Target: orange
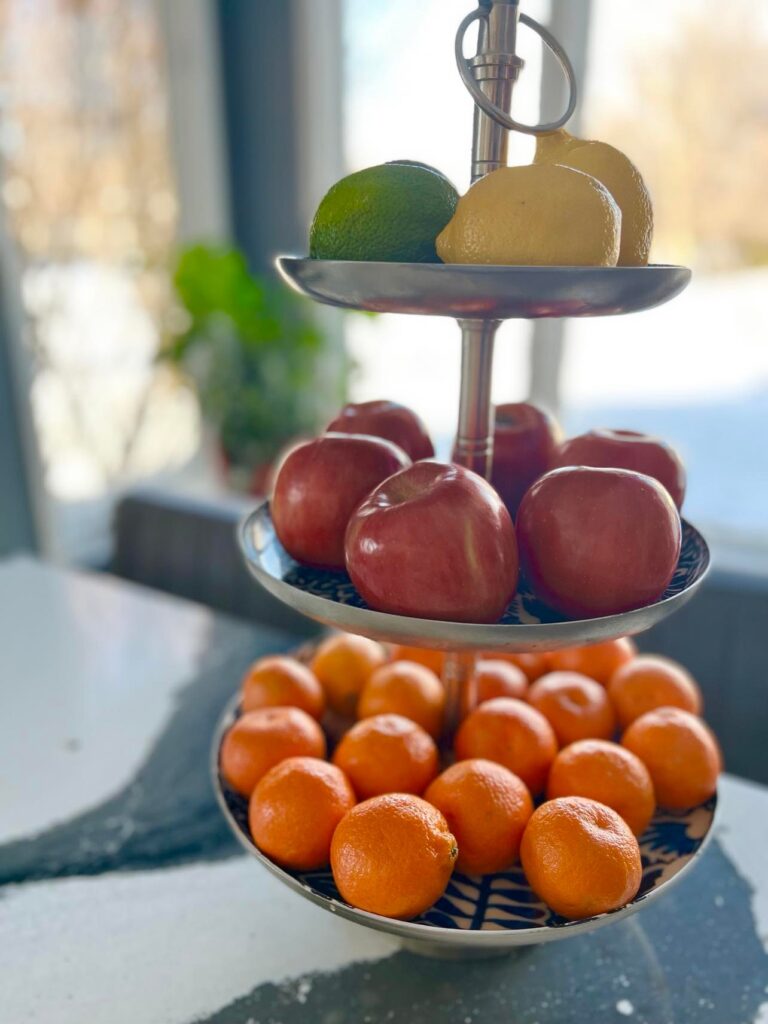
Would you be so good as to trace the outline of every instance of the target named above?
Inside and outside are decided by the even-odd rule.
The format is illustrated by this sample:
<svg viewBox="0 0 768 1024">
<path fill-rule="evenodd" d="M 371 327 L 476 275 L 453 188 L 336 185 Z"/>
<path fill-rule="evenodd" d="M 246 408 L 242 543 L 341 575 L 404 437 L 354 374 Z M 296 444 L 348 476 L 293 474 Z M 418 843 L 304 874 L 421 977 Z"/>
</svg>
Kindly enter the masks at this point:
<svg viewBox="0 0 768 1024">
<path fill-rule="evenodd" d="M 430 784 L 423 797 L 440 810 L 457 840 L 459 848 L 457 868 L 471 874 L 483 874 L 501 871 L 509 867 L 517 858 L 523 831 L 533 811 L 533 803 L 527 787 L 517 776 L 499 764 L 484 759 L 471 759 L 455 763 Z"/>
<path fill-rule="evenodd" d="M 319 645 L 311 663 L 311 668 L 321 683 L 330 706 L 340 714 L 350 717 L 354 716 L 361 691 L 375 669 L 384 664 L 386 660 L 385 652 L 381 645 L 367 638 L 341 632 L 330 637 Z"/>
<path fill-rule="evenodd" d="M 673 707 L 663 707 L 648 712 L 634 721 L 623 734 L 621 743 L 644 762 L 652 779 L 658 804 L 669 809 L 686 809 L 704 802 L 715 792 L 718 775 L 722 768 L 722 757 L 714 735 L 701 719 L 687 711 Z"/>
<path fill-rule="evenodd" d="M 301 709 L 292 707 L 277 707 L 247 712 L 237 719 L 224 738 L 220 751 L 220 767 L 222 775 L 232 788 L 244 795 L 250 796 L 258 782 L 269 769 L 288 757 L 301 756 L 323 758 L 326 753 L 326 741 L 322 730 L 316 721 Z"/>
<path fill-rule="evenodd" d="M 394 713 L 410 719 L 420 725 L 435 738 L 439 736 L 442 729 L 445 706 L 445 690 L 440 680 L 434 672 L 422 665 L 409 661 L 397 661 L 378 668 L 370 677 L 364 687 L 359 700 L 357 710 L 358 718 L 363 719 L 379 714 Z"/>
<path fill-rule="evenodd" d="M 270 769 L 261 779 L 251 795 L 249 806 L 249 824 L 252 837 L 259 849 L 275 862 L 290 869 L 305 871 L 318 869 L 329 863 L 331 839 L 338 824 L 356 802 L 352 786 L 342 771 L 328 762 L 311 757 L 290 757 Z"/>
<path fill-rule="evenodd" d="M 621 727 L 625 728 L 633 721 L 648 711 L 664 706 L 674 706 L 698 715 L 702 712 L 703 702 L 698 685 L 684 667 L 670 659 L 651 655 L 643 655 L 624 665 L 615 672 L 608 685 L 608 693 L 616 711 Z"/>
<path fill-rule="evenodd" d="M 546 653 L 525 652 L 521 653 L 489 652 L 484 656 L 497 660 L 504 660 L 522 669 L 530 684 L 542 675 L 550 671 L 550 654 Z"/>
<path fill-rule="evenodd" d="M 585 739 L 571 744 L 559 752 L 550 771 L 547 788 L 547 799 L 568 796 L 579 796 L 598 801 L 615 810 L 627 823 L 635 835 L 640 835 L 648 825 L 655 809 L 655 798 L 652 782 L 647 769 L 640 759 L 625 748 L 615 743 L 599 739 Z"/>
<path fill-rule="evenodd" d="M 442 677 L 445 653 L 442 651 L 405 645 L 393 645 L 391 649 L 391 657 L 393 661 L 405 660 L 418 663 L 432 670 L 438 677 Z"/>
<path fill-rule="evenodd" d="M 551 724 L 561 745 L 566 745 L 580 739 L 591 738 L 610 739 L 616 730 L 615 715 L 605 688 L 593 680 L 576 672 L 556 671 L 542 677 L 532 685 L 528 694 L 528 702 L 543 714 Z"/>
<path fill-rule="evenodd" d="M 281 706 L 297 706 L 318 720 L 322 717 L 325 706 L 325 696 L 319 682 L 310 669 L 296 659 L 282 656 L 270 656 L 258 660 L 249 668 L 242 682 L 242 711 L 249 711 L 264 707 Z"/>
<path fill-rule="evenodd" d="M 557 671 L 574 671 L 590 677 L 603 685 L 607 685 L 615 671 L 636 656 L 638 650 L 632 638 L 626 637 L 594 644 L 570 648 L 553 652 L 549 655 L 551 669 Z"/>
<path fill-rule="evenodd" d="M 463 703 L 467 704 L 471 693 L 474 699 L 472 707 L 497 697 L 509 697 L 524 699 L 528 689 L 528 679 L 523 670 L 517 666 L 503 659 L 482 659 L 477 662 L 472 682 L 465 690 L 466 699 Z M 465 714 L 472 708 L 466 707 Z"/>
<path fill-rule="evenodd" d="M 358 722 L 342 738 L 333 755 L 333 762 L 348 775 L 359 799 L 392 792 L 421 794 L 438 773 L 438 754 L 436 745 L 427 732 L 411 720 L 397 714 L 382 714 Z"/>
<path fill-rule="evenodd" d="M 547 801 L 535 811 L 528 823 L 521 844 L 521 860 L 526 877 L 532 889 L 553 910 L 565 918 L 582 919 L 623 907 L 637 894 L 642 878 L 641 855 L 637 840 L 627 824 L 614 810 L 599 802 L 581 797 L 569 796 Z"/>
<path fill-rule="evenodd" d="M 343 899 L 355 907 L 384 916 L 401 919 L 415 918 L 435 903 L 443 893 L 453 870 L 458 851 L 456 841 L 440 811 L 419 797 L 402 793 L 394 793 L 375 797 L 359 804 L 347 813 L 336 829 L 331 844 L 331 864 L 334 880 Z"/>
<path fill-rule="evenodd" d="M 549 769 L 558 749 L 555 733 L 544 716 L 524 702 L 513 698 L 495 698 L 480 705 L 467 716 L 461 724 L 455 738 L 455 750 L 458 759 L 483 758 L 502 764 L 520 778 L 535 796 L 544 789 Z"/>
</svg>

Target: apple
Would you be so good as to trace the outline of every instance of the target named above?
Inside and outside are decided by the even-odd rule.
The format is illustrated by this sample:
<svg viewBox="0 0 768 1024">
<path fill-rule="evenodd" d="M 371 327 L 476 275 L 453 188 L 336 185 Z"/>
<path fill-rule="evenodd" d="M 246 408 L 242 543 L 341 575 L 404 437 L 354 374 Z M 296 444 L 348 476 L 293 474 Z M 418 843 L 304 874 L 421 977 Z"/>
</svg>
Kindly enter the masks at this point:
<svg viewBox="0 0 768 1024">
<path fill-rule="evenodd" d="M 376 400 L 360 403 L 352 403 L 345 405 L 337 416 L 327 427 L 326 431 L 370 435 L 383 438 L 397 444 L 413 461 L 434 457 L 434 448 L 422 420 L 409 408 L 387 400 Z"/>
<path fill-rule="evenodd" d="M 681 527 L 679 513 L 667 490 L 650 476 L 622 469 L 580 467 L 554 469 L 535 482 L 524 497 L 519 509 L 516 526 L 522 569 L 535 594 L 551 608 L 573 619 L 603 616 L 638 608 L 656 601 L 663 594 L 675 570 L 681 546 Z"/>
<path fill-rule="evenodd" d="M 553 467 L 553 462 L 561 436 L 560 428 L 552 416 L 532 403 L 521 402 L 498 405 L 495 410 L 495 424 L 491 482 L 501 497 L 513 518 L 526 491 L 535 480 Z"/>
<path fill-rule="evenodd" d="M 502 616 L 516 589 L 518 570 L 517 546 L 511 517 L 497 493 L 481 476 L 461 467 L 428 460 L 418 462 L 385 480 L 361 504 L 350 519 L 346 539 L 346 567 L 356 588 L 370 608 L 399 615 L 463 622 L 495 622 Z"/>
<path fill-rule="evenodd" d="M 664 441 L 654 436 L 629 430 L 599 428 L 567 440 L 560 447 L 553 462 L 553 468 L 578 465 L 633 470 L 655 478 L 668 490 L 678 509 L 682 507 L 686 485 L 686 473 L 683 463 L 676 451 Z"/>
<path fill-rule="evenodd" d="M 285 458 L 278 471 L 271 502 L 271 516 L 277 536 L 286 551 L 299 562 L 316 567 L 335 569 L 344 569 L 344 536 L 350 516 L 363 499 L 382 481 L 411 463 L 404 451 L 391 442 L 376 437 L 329 433 L 295 447 Z"/>
</svg>

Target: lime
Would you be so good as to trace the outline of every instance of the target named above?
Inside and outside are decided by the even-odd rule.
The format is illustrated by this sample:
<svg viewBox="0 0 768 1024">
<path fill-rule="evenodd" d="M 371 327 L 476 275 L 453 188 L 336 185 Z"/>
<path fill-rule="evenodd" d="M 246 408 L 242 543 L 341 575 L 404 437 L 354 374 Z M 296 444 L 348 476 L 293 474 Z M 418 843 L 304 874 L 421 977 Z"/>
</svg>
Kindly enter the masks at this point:
<svg viewBox="0 0 768 1024">
<path fill-rule="evenodd" d="M 310 256 L 319 259 L 407 262 L 440 262 L 435 249 L 436 238 L 453 216 L 458 199 L 456 189 L 444 175 L 426 165 L 406 161 L 375 166 L 349 175 L 332 186 L 319 205 L 310 230 Z"/>
</svg>

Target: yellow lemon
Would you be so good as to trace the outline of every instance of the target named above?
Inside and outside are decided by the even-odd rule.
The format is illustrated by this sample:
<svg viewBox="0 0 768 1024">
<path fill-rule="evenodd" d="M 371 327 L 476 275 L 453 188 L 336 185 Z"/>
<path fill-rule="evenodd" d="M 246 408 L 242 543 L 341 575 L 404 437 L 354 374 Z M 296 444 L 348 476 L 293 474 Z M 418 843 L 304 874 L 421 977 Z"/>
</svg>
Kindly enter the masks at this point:
<svg viewBox="0 0 768 1024">
<path fill-rule="evenodd" d="M 459 201 L 454 215 L 437 239 L 437 253 L 445 263 L 508 265 L 576 265 L 615 266 L 618 258 L 621 228 L 621 211 L 607 189 L 591 176 L 564 166 L 543 164 L 499 168 L 477 181 Z"/>
<path fill-rule="evenodd" d="M 640 173 L 624 153 L 607 143 L 578 139 L 562 129 L 538 138 L 534 163 L 540 164 L 561 164 L 589 174 L 605 185 L 620 207 L 622 214 L 622 229 L 618 266 L 640 266 L 648 263 L 653 231 L 653 214 L 650 196 Z"/>
</svg>

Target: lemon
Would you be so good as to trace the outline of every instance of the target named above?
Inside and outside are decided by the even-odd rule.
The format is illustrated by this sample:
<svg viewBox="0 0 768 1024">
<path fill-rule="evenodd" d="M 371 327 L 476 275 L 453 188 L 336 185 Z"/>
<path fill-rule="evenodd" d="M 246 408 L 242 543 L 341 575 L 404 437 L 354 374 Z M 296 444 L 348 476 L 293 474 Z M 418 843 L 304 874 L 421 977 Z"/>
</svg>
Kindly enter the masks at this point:
<svg viewBox="0 0 768 1024">
<path fill-rule="evenodd" d="M 653 215 L 650 197 L 642 177 L 635 166 L 624 153 L 607 143 L 578 139 L 562 129 L 538 138 L 534 162 L 565 165 L 589 174 L 605 185 L 622 210 L 622 231 L 618 264 L 624 266 L 642 266 L 648 263 L 653 231 Z"/>
<path fill-rule="evenodd" d="M 621 226 L 621 212 L 607 189 L 591 176 L 560 165 L 532 164 L 497 169 L 477 181 L 459 201 L 455 215 L 437 239 L 437 253 L 445 263 L 516 265 L 579 265 L 614 266 L 618 258 Z"/>
<path fill-rule="evenodd" d="M 458 199 L 456 189 L 444 175 L 426 165 L 404 161 L 374 166 L 349 175 L 332 186 L 319 205 L 310 230 L 310 257 L 321 259 L 410 262 L 437 262 L 436 237 L 453 215 Z"/>
</svg>

